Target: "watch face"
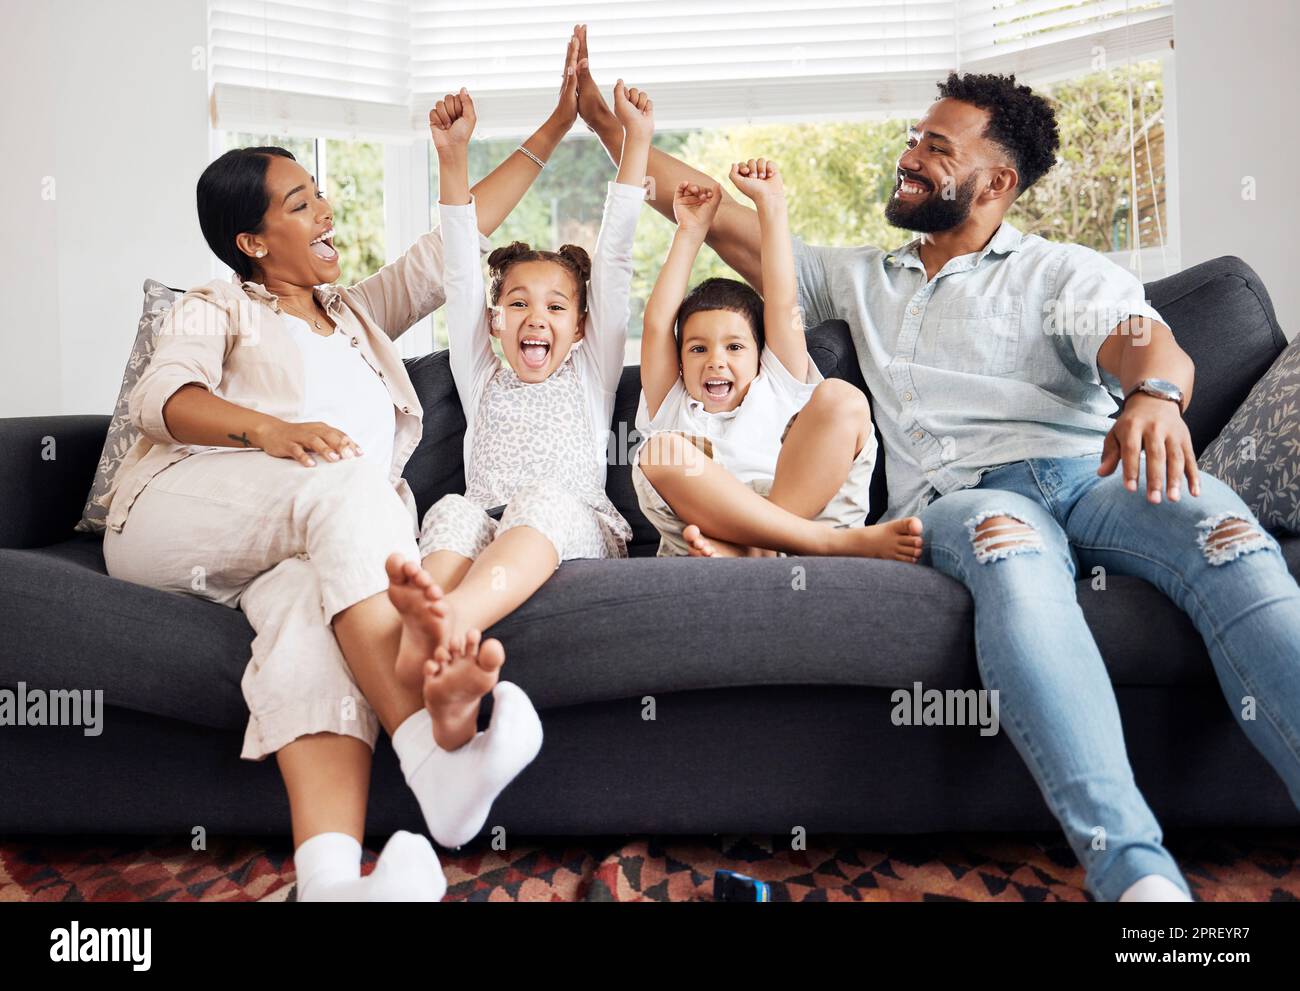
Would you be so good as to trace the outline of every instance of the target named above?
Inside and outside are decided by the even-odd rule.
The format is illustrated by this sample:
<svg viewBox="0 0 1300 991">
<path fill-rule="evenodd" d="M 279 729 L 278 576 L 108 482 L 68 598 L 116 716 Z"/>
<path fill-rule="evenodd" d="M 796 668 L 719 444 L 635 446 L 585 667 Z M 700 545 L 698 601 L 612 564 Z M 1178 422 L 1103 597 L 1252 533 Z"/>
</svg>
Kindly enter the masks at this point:
<svg viewBox="0 0 1300 991">
<path fill-rule="evenodd" d="M 1181 394 L 1181 391 L 1175 383 L 1165 380 L 1153 378 L 1146 380 L 1143 384 L 1148 387 L 1167 393 Z"/>
</svg>

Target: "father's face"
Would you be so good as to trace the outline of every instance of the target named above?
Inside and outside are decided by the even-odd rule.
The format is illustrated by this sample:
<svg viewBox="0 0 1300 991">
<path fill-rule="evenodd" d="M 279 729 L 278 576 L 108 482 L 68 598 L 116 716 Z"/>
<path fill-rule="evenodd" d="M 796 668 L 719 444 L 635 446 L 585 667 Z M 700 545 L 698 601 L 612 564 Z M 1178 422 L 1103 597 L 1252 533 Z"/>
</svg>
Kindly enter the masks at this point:
<svg viewBox="0 0 1300 991">
<path fill-rule="evenodd" d="M 885 219 L 892 225 L 919 233 L 936 233 L 956 228 L 968 218 L 982 179 L 987 184 L 987 166 L 1004 164 L 995 145 L 982 136 L 989 117 L 986 112 L 968 103 L 946 98 L 934 104 L 910 130 L 906 150 L 897 162 L 896 187 L 885 208 Z"/>
</svg>

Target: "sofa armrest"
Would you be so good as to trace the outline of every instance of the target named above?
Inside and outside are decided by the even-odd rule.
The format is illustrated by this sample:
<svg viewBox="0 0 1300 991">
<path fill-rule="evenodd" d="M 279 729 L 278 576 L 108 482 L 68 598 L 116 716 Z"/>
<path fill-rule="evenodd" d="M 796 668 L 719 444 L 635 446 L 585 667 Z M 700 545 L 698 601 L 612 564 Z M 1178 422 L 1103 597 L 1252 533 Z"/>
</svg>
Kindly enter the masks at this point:
<svg viewBox="0 0 1300 991">
<path fill-rule="evenodd" d="M 0 418 L 0 548 L 21 548 L 47 545 L 70 537 L 79 520 L 96 471 L 111 417 L 105 415 Z"/>
</svg>

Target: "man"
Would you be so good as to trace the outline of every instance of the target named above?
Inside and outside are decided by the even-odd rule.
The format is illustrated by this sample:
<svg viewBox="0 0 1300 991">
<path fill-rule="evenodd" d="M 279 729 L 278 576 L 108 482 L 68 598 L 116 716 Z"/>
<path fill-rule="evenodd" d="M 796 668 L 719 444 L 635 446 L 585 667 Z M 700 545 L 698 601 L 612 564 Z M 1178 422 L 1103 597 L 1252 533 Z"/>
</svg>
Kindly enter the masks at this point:
<svg viewBox="0 0 1300 991">
<path fill-rule="evenodd" d="M 793 238 L 801 304 L 807 326 L 835 317 L 848 321 L 884 441 L 889 497 L 885 519 L 917 513 L 924 523 L 924 562 L 964 583 L 974 599 L 976 656 L 984 686 L 998 691 L 1003 723 L 1086 871 L 1087 888 L 1100 900 L 1191 900 L 1187 883 L 1162 843 L 1161 829 L 1132 778 L 1113 689 L 1076 597 L 1076 568 L 1137 576 L 1151 582 L 1189 615 L 1204 639 L 1228 703 L 1250 740 L 1279 773 L 1300 808 L 1300 592 L 1273 541 L 1228 486 L 1199 472 L 1183 414 L 1191 397 L 1195 369 L 1131 275 L 1088 248 L 1023 235 L 1002 218 L 1015 200 L 1054 164 L 1059 138 L 1051 105 L 1011 77 L 951 74 L 939 87 L 940 98 L 911 129 L 885 216 L 891 223 L 920 235 L 901 249 L 810 247 Z M 672 220 L 672 193 L 683 179 L 723 196 L 707 242 L 761 294 L 758 217 L 702 174 L 656 149 L 650 158 L 656 209 Z M 619 133 L 588 71 L 585 27 L 579 31 L 579 111 L 617 162 Z M 1112 394 L 1124 403 L 1115 421 Z M 1242 718 L 1249 697 L 1255 718 Z"/>
</svg>

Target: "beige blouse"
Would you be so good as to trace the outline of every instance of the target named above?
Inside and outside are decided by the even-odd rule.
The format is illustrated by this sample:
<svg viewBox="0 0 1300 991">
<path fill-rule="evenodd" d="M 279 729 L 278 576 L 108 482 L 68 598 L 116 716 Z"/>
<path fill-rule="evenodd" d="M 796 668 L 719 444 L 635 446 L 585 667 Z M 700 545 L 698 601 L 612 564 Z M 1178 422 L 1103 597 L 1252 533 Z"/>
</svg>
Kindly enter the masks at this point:
<svg viewBox="0 0 1300 991">
<path fill-rule="evenodd" d="M 163 419 L 163 407 L 176 391 L 189 383 L 200 384 L 226 401 L 291 422 L 302 421 L 304 375 L 301 353 L 280 313 L 278 298 L 259 283 L 216 279 L 183 294 L 160 324 L 151 361 L 129 397 L 129 416 L 142 435 L 122 461 L 114 483 L 103 499 L 108 508 L 106 526 L 120 532 L 137 497 L 155 475 L 199 449 L 182 443 L 170 434 Z M 437 228 L 421 237 L 399 258 L 352 287 L 317 286 L 315 296 L 386 386 L 396 409 L 396 431 L 389 479 L 415 517 L 415 501 L 401 471 L 422 437 L 422 408 L 394 341 L 407 329 L 445 303 L 442 235 Z M 488 252 L 491 243 L 480 234 L 480 252 Z"/>
</svg>

